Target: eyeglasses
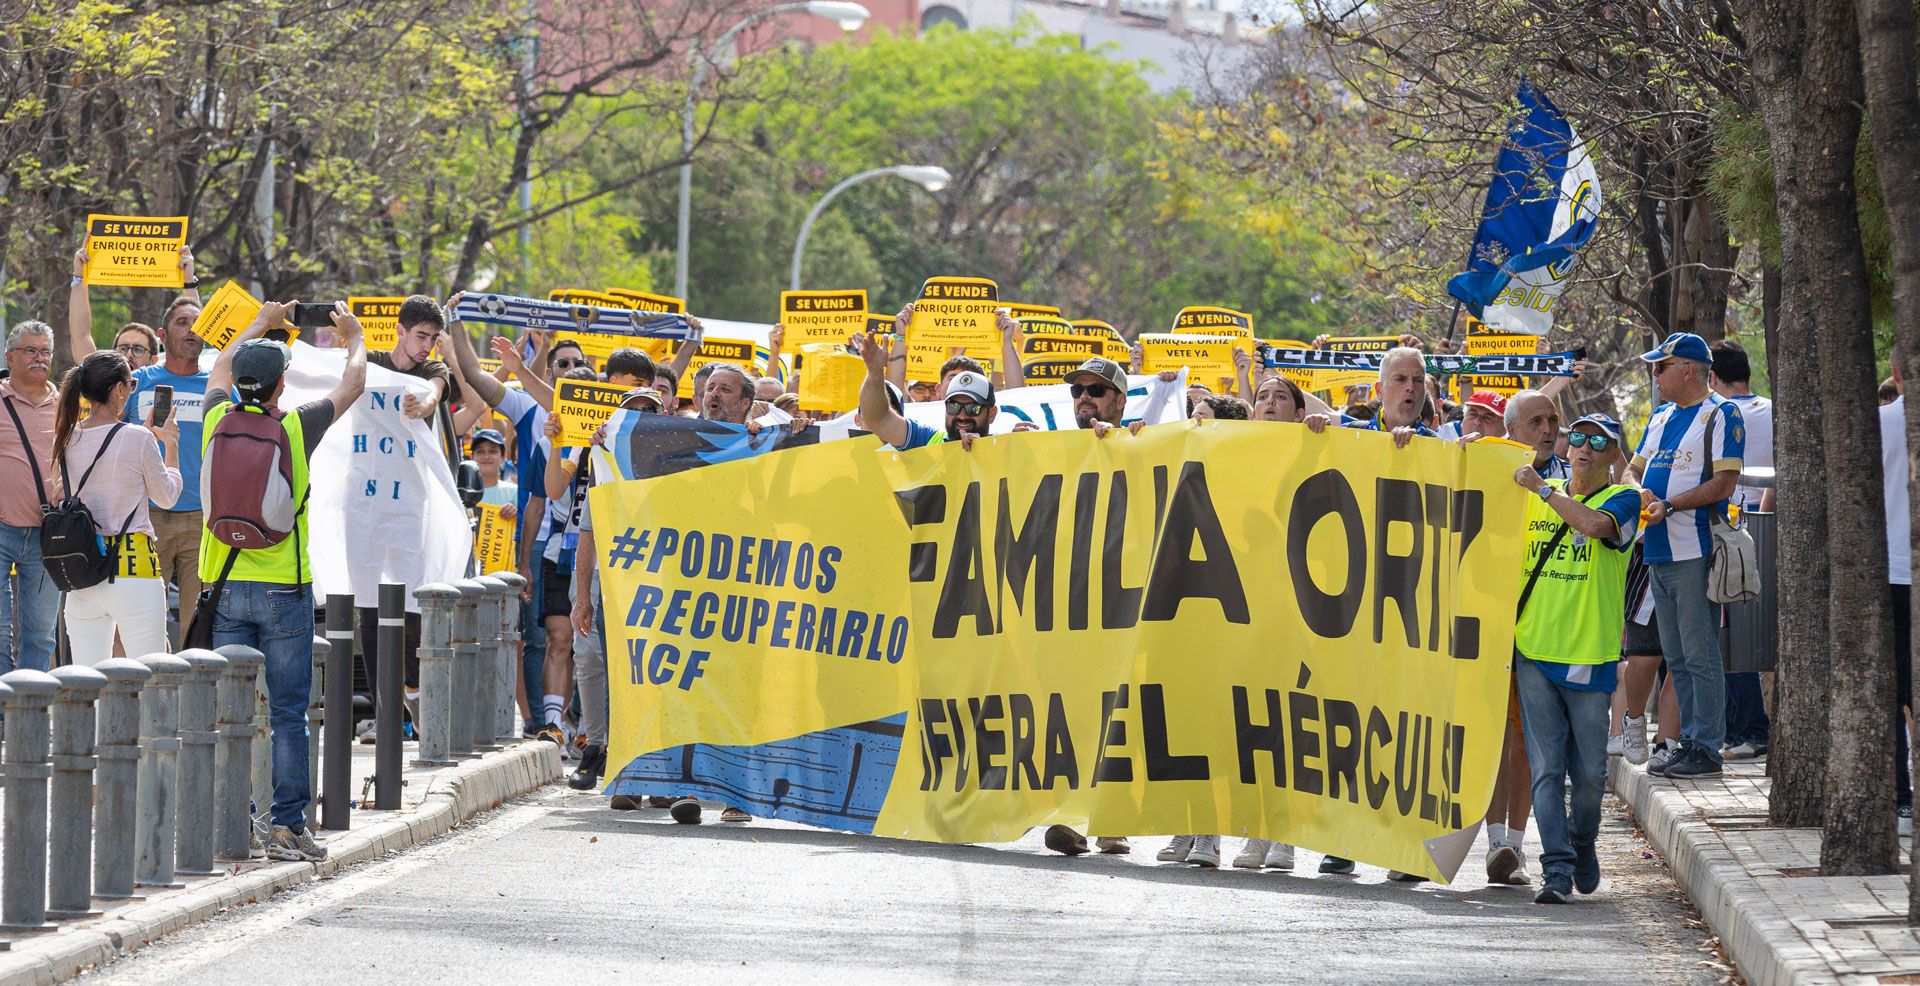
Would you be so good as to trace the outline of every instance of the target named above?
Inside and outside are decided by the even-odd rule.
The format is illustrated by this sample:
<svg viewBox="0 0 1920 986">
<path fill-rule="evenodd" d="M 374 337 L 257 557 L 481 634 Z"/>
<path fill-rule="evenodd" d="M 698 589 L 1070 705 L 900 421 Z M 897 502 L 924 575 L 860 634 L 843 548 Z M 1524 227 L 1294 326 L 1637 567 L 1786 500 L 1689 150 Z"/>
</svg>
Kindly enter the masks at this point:
<svg viewBox="0 0 1920 986">
<path fill-rule="evenodd" d="M 559 369 L 566 370 L 578 367 L 592 368 L 592 363 L 588 360 L 584 358 L 580 359 L 564 358 L 554 359 L 554 366 Z"/>
<path fill-rule="evenodd" d="M 1104 383 L 1097 383 L 1093 384 L 1070 384 L 1070 395 L 1076 399 L 1084 395 L 1092 397 L 1097 400 L 1102 399 L 1116 389 Z"/>
<path fill-rule="evenodd" d="M 945 401 L 945 409 L 948 415 L 962 415 L 977 416 L 983 412 L 985 406 L 976 401 L 970 400 L 964 401 L 950 398 Z"/>
<path fill-rule="evenodd" d="M 148 347 L 143 345 L 133 344 L 125 344 L 114 347 L 116 351 L 124 355 L 131 356 L 144 356 L 148 355 L 153 351 Z"/>
<path fill-rule="evenodd" d="M 50 348 L 38 348 L 18 347 L 11 351 L 21 353 L 31 358 L 49 359 L 54 355 L 54 351 Z"/>
<path fill-rule="evenodd" d="M 1570 447 L 1587 447 L 1596 453 L 1602 453 L 1608 450 L 1613 444 L 1613 439 L 1605 435 L 1598 435 L 1574 431 L 1567 436 L 1567 440 Z"/>
</svg>

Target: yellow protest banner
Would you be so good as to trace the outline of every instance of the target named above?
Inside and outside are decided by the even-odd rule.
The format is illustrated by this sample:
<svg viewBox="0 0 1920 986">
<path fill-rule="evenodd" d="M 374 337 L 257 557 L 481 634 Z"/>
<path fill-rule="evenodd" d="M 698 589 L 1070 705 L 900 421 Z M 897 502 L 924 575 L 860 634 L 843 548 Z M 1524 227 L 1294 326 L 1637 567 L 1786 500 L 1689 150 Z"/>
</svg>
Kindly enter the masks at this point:
<svg viewBox="0 0 1920 986">
<path fill-rule="evenodd" d="M 1156 373 L 1166 370 L 1188 369 L 1188 384 L 1203 385 L 1218 391 L 1223 379 L 1231 384 L 1237 374 L 1232 355 L 1237 342 L 1233 337 L 1195 334 L 1163 333 L 1144 333 L 1139 338 L 1143 353 L 1140 373 Z"/>
<path fill-rule="evenodd" d="M 993 280 L 973 277 L 931 277 L 924 282 L 908 331 L 909 341 L 945 347 L 961 347 L 967 355 L 977 358 L 998 356 L 1003 342 L 997 325 L 998 287 Z"/>
<path fill-rule="evenodd" d="M 1399 345 L 1398 336 L 1365 336 L 1361 337 L 1332 337 L 1325 344 L 1325 348 L 1332 351 L 1359 352 L 1385 352 Z M 1359 385 L 1372 385 L 1378 382 L 1378 372 L 1363 370 L 1357 371 L 1323 370 L 1314 372 L 1318 389 L 1330 390 Z"/>
<path fill-rule="evenodd" d="M 178 254 L 186 239 L 188 217 L 155 218 L 92 214 L 87 217 L 86 247 L 88 258 L 82 269 L 83 281 L 90 285 L 178 288 L 185 284 Z"/>
<path fill-rule="evenodd" d="M 1544 351 L 1543 337 L 1527 333 L 1508 333 L 1495 330 L 1468 315 L 1467 321 L 1466 350 L 1467 355 L 1529 355 Z M 1488 390 L 1509 397 L 1528 387 L 1527 379 L 1518 375 L 1475 375 L 1468 378 L 1476 390 Z"/>
<path fill-rule="evenodd" d="M 685 299 L 642 291 L 631 290 L 622 288 L 607 288 L 604 294 L 621 299 L 625 306 L 639 310 L 661 312 L 676 314 L 687 314 Z"/>
<path fill-rule="evenodd" d="M 1445 880 L 1460 866 L 1488 801 L 1505 730 L 1515 602 L 1522 582 L 1525 491 L 1509 478 L 1528 453 L 1504 444 L 1415 440 L 1402 450 L 1378 433 L 1251 422 L 1156 426 L 1118 443 L 1081 432 L 1042 432 L 877 456 L 873 439 L 831 442 L 645 480 L 598 484 L 591 493 L 608 620 L 612 721 L 609 793 L 713 796 L 759 814 L 891 837 L 950 842 L 1003 842 L 1043 824 L 1134 835 L 1208 832 L 1268 838 Z"/>
<path fill-rule="evenodd" d="M 1070 358 L 1082 362 L 1087 358 L 1106 357 L 1106 342 L 1098 337 L 1080 335 L 1031 333 L 1025 336 L 1022 348 L 1023 365 L 1031 359 L 1040 358 L 1061 360 Z"/>
<path fill-rule="evenodd" d="M 208 297 L 192 328 L 193 333 L 215 348 L 225 348 L 237 334 L 247 326 L 260 311 L 262 304 L 236 282 L 230 279 Z"/>
<path fill-rule="evenodd" d="M 398 342 L 398 313 L 406 298 L 393 296 L 369 297 L 350 296 L 347 300 L 350 309 L 362 326 L 366 347 L 369 352 L 390 352 Z"/>
<path fill-rule="evenodd" d="M 1131 346 L 1118 330 L 1110 324 L 1100 320 L 1088 319 L 1072 320 L 1070 324 L 1078 333 L 1093 335 L 1103 339 L 1105 348 L 1103 354 L 1106 358 L 1125 364 L 1131 359 Z"/>
<path fill-rule="evenodd" d="M 700 349 L 692 359 L 680 379 L 677 393 L 680 398 L 687 399 L 694 397 L 693 388 L 694 379 L 700 368 L 709 364 L 732 364 L 744 368 L 750 377 L 755 376 L 755 343 L 751 340 L 709 337 L 705 338 Z M 672 349 L 676 354 L 679 346 L 675 344 Z"/>
<path fill-rule="evenodd" d="M 1171 332 L 1177 334 L 1223 336 L 1240 340 L 1240 346 L 1251 354 L 1254 332 L 1252 315 L 1232 309 L 1214 306 L 1187 306 L 1176 315 Z"/>
<path fill-rule="evenodd" d="M 1056 306 L 1020 303 L 1016 302 L 1004 302 L 1001 307 L 1007 308 L 1011 316 L 1017 319 L 1038 318 L 1048 318 L 1061 320 L 1061 310 Z"/>
<path fill-rule="evenodd" d="M 806 346 L 820 343 L 844 345 L 849 337 L 863 330 L 867 323 L 867 296 L 864 289 L 838 291 L 782 291 L 780 323 L 784 326 L 784 342 L 790 351 L 799 352 Z"/>
<path fill-rule="evenodd" d="M 554 412 L 561 422 L 561 434 L 556 443 L 563 447 L 583 447 L 589 445 L 593 433 L 611 417 L 629 388 L 620 385 L 562 378 L 554 382 Z"/>
<path fill-rule="evenodd" d="M 844 345 L 817 343 L 804 347 L 802 364 L 799 373 L 798 390 L 801 410 L 821 412 L 843 412 L 857 409 L 860 389 L 865 378 L 865 365 L 862 358 L 847 351 Z"/>
<path fill-rule="evenodd" d="M 481 575 L 516 570 L 515 523 L 501 516 L 506 506 L 482 503 L 477 508 L 478 524 L 476 528 L 474 556 Z"/>
</svg>

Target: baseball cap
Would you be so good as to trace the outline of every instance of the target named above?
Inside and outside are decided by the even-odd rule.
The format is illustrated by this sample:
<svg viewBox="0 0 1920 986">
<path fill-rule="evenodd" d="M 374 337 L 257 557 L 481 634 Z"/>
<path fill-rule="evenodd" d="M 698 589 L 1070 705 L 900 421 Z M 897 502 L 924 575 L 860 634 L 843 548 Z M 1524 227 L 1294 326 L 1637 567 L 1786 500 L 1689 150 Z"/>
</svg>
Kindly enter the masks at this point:
<svg viewBox="0 0 1920 986">
<path fill-rule="evenodd" d="M 1064 382 L 1070 385 L 1090 376 L 1123 392 L 1127 389 L 1127 380 L 1125 371 L 1117 362 L 1098 357 L 1088 359 L 1077 368 L 1065 375 Z"/>
<path fill-rule="evenodd" d="M 1625 443 L 1624 430 L 1620 422 L 1610 416 L 1603 413 L 1592 413 L 1583 416 L 1574 421 L 1568 428 L 1582 424 L 1592 424 L 1600 428 L 1602 432 L 1611 437 L 1624 449 Z"/>
<path fill-rule="evenodd" d="M 1708 344 L 1701 336 L 1691 333 L 1677 332 L 1669 335 L 1658 348 L 1642 354 L 1641 358 L 1649 363 L 1660 362 L 1670 358 L 1679 358 L 1704 363 L 1712 363 L 1712 357 Z"/>
<path fill-rule="evenodd" d="M 1466 404 L 1484 407 L 1497 415 L 1504 415 L 1507 404 L 1506 398 L 1492 391 L 1477 390 L 1466 399 Z"/>
<path fill-rule="evenodd" d="M 235 348 L 232 361 L 233 378 L 236 386 L 251 394 L 262 395 L 271 391 L 280 380 L 291 360 L 291 351 L 285 344 L 265 339 L 252 339 Z"/>
<path fill-rule="evenodd" d="M 948 382 L 946 395 L 950 398 L 956 395 L 964 395 L 972 397 L 982 406 L 991 406 L 995 404 L 994 391 L 990 380 L 978 373 L 971 371 L 961 371 L 953 376 Z"/>
<path fill-rule="evenodd" d="M 650 405 L 655 412 L 664 408 L 664 401 L 659 392 L 651 388 L 641 387 L 628 390 L 622 397 L 622 406 L 627 406 L 628 402 L 638 401 Z"/>
<path fill-rule="evenodd" d="M 475 431 L 469 446 L 476 446 L 480 443 L 485 442 L 491 443 L 504 450 L 505 445 L 504 438 L 500 430 L 488 428 Z"/>
</svg>

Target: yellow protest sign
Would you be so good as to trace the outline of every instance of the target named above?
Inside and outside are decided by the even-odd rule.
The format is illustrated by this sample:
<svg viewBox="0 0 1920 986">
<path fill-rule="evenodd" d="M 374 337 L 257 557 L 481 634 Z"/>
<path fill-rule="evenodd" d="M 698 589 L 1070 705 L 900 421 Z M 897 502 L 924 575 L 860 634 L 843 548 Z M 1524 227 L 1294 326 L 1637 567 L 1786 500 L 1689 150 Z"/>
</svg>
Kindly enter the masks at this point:
<svg viewBox="0 0 1920 986">
<path fill-rule="evenodd" d="M 371 352 L 390 352 L 398 342 L 398 313 L 406 298 L 393 296 L 371 297 L 350 297 L 347 300 L 351 313 L 360 321 L 367 350 Z"/>
<path fill-rule="evenodd" d="M 1030 317 L 1019 320 L 1027 331 L 1022 346 L 1022 371 L 1026 385 L 1061 384 L 1065 376 L 1088 358 L 1108 356 L 1109 343 L 1098 335 L 1080 332 L 1062 320 Z"/>
<path fill-rule="evenodd" d="M 626 309 L 635 307 L 627 298 L 587 289 L 565 288 L 558 288 L 549 290 L 548 300 L 570 305 L 588 305 L 605 308 Z"/>
<path fill-rule="evenodd" d="M 865 378 L 865 365 L 862 358 L 847 351 L 844 345 L 817 343 L 804 348 L 798 386 L 801 410 L 843 413 L 857 408 L 860 389 Z"/>
<path fill-rule="evenodd" d="M 604 294 L 620 299 L 625 306 L 639 310 L 661 312 L 676 314 L 687 314 L 685 299 L 642 291 L 631 290 L 622 288 L 607 288 Z"/>
<path fill-rule="evenodd" d="M 225 348 L 237 334 L 247 326 L 260 311 L 262 303 L 250 295 L 237 281 L 229 280 L 208 297 L 192 328 L 193 333 L 216 348 Z"/>
<path fill-rule="evenodd" d="M 516 569 L 515 523 L 501 516 L 506 506 L 482 503 L 477 508 L 478 524 L 476 528 L 474 555 L 481 576 Z"/>
<path fill-rule="evenodd" d="M 790 351 L 798 352 L 808 345 L 820 343 L 844 345 L 849 337 L 865 329 L 867 317 L 867 296 L 864 289 L 838 291 L 782 291 L 780 323 L 784 326 L 784 342 Z"/>
<path fill-rule="evenodd" d="M 934 343 L 915 342 L 910 336 L 906 344 L 906 373 L 908 381 L 923 381 L 938 382 L 941 378 L 941 367 L 955 355 L 964 355 L 978 363 L 991 374 L 1000 362 L 993 357 L 973 352 L 965 352 L 963 347 Z"/>
<path fill-rule="evenodd" d="M 1398 336 L 1364 336 L 1360 337 L 1334 337 L 1327 340 L 1324 348 L 1331 351 L 1354 352 L 1377 352 L 1382 353 L 1399 346 Z M 1360 385 L 1372 385 L 1378 382 L 1378 371 L 1362 370 L 1323 370 L 1314 372 L 1318 389 L 1330 390 Z"/>
<path fill-rule="evenodd" d="M 908 329 L 909 341 L 945 347 L 961 347 L 970 357 L 998 356 L 1003 342 L 997 325 L 998 287 L 991 279 L 971 277 L 932 277 L 925 281 Z"/>
<path fill-rule="evenodd" d="M 1469 316 L 1467 320 L 1466 351 L 1467 355 L 1530 355 L 1543 351 L 1543 337 L 1527 333 L 1514 333 L 1500 332 Z M 1529 386 L 1526 378 L 1518 375 L 1476 375 L 1468 378 L 1476 390 L 1488 390 L 1510 397 Z"/>
<path fill-rule="evenodd" d="M 1006 307 L 1013 318 L 1020 319 L 1033 318 L 1037 317 L 1057 319 L 1061 319 L 1061 311 L 1057 306 L 1005 302 L 1001 307 Z"/>
<path fill-rule="evenodd" d="M 1254 334 L 1252 315 L 1232 309 L 1214 306 L 1187 306 L 1177 314 L 1171 332 L 1177 334 L 1224 336 L 1244 341 L 1241 346 L 1251 354 Z"/>
<path fill-rule="evenodd" d="M 1139 338 L 1143 353 L 1140 373 L 1156 373 L 1167 370 L 1188 369 L 1188 382 L 1218 390 L 1221 380 L 1233 381 L 1237 373 L 1232 356 L 1236 343 L 1233 337 L 1195 334 L 1166 333 L 1144 333 Z"/>
<path fill-rule="evenodd" d="M 561 433 L 556 443 L 563 447 L 583 447 L 589 445 L 593 433 L 613 415 L 629 388 L 620 385 L 561 378 L 554 383 L 554 412 L 561 422 Z"/>
<path fill-rule="evenodd" d="M 1104 343 L 1104 357 L 1125 364 L 1131 359 L 1131 346 L 1118 330 L 1110 324 L 1100 320 L 1089 319 L 1073 320 L 1070 324 L 1076 332 L 1100 337 Z"/>
<path fill-rule="evenodd" d="M 499 359 L 487 357 L 477 357 L 477 361 L 483 371 L 491 375 L 497 374 L 503 368 L 503 361 Z"/>
<path fill-rule="evenodd" d="M 178 288 L 185 284 L 178 254 L 186 239 L 188 217 L 155 218 L 92 214 L 87 217 L 86 247 L 88 258 L 82 269 L 83 280 L 90 285 Z"/>
<path fill-rule="evenodd" d="M 1025 336 L 1022 348 L 1023 366 L 1030 358 L 1071 359 L 1083 362 L 1086 358 L 1105 357 L 1106 347 L 1104 340 L 1091 336 L 1045 333 L 1032 333 Z"/>
<path fill-rule="evenodd" d="M 555 333 L 555 344 L 565 341 L 574 343 L 580 347 L 583 354 L 592 360 L 596 368 L 604 367 L 607 359 L 614 352 L 623 348 L 636 348 L 658 361 L 668 357 L 673 347 L 672 340 L 627 335 L 563 330 Z"/>
<path fill-rule="evenodd" d="M 700 349 L 692 359 L 680 379 L 677 393 L 680 398 L 687 399 L 694 397 L 693 388 L 694 379 L 700 368 L 709 364 L 732 364 L 744 368 L 750 377 L 755 376 L 755 344 L 750 340 L 709 337 L 705 338 Z M 678 347 L 677 343 L 672 349 L 677 353 Z"/>
<path fill-rule="evenodd" d="M 596 485 L 591 494 L 608 618 L 612 722 L 609 793 L 715 796 L 759 814 L 891 837 L 950 842 L 1004 842 L 1045 824 L 1138 835 L 1200 831 L 1268 838 L 1445 880 L 1458 870 L 1489 798 L 1505 729 L 1515 603 L 1524 573 L 1525 491 L 1509 478 L 1528 453 L 1492 442 L 1466 447 L 1420 438 L 1401 450 L 1379 433 L 1252 422 L 1152 427 L 1121 443 L 1078 432 L 1046 432 L 877 456 L 873 439 L 825 443 L 652 479 Z"/>
</svg>

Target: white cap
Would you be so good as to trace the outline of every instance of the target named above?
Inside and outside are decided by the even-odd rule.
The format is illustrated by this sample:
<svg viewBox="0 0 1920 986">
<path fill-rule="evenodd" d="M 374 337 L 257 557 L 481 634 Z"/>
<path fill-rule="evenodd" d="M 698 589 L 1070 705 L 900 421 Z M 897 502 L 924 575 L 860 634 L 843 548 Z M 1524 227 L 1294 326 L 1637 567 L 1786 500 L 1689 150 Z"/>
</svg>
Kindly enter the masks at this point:
<svg viewBox="0 0 1920 986">
<path fill-rule="evenodd" d="M 995 402 L 993 388 L 989 379 L 978 373 L 971 371 L 961 371 L 953 376 L 947 384 L 946 394 L 949 398 L 960 393 L 972 397 L 983 406 L 992 406 Z"/>
</svg>

